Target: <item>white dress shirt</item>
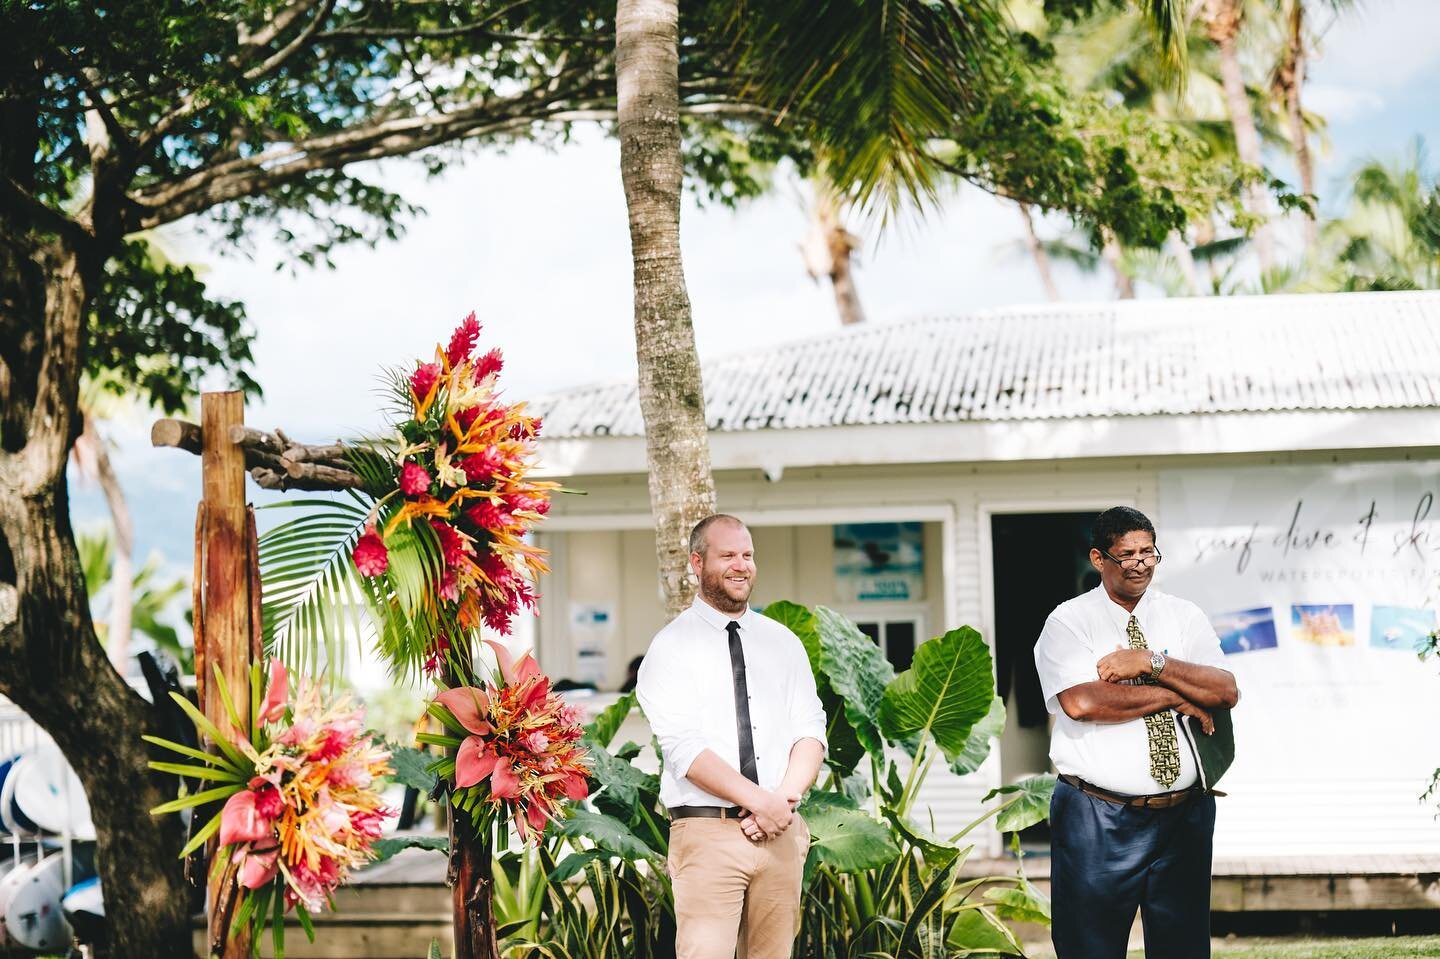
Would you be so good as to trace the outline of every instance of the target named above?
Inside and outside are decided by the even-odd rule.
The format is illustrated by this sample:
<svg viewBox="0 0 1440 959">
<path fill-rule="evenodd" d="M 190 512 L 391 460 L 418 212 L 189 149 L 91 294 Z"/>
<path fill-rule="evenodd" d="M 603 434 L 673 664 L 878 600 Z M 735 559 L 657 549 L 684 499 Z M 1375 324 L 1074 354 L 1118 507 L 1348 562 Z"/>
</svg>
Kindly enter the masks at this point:
<svg viewBox="0 0 1440 959">
<path fill-rule="evenodd" d="M 748 609 L 738 617 L 720 612 L 697 596 L 693 603 L 654 637 L 640 668 L 635 692 L 660 745 L 663 761 L 660 796 L 665 805 L 731 806 L 730 802 L 706 792 L 684 777 L 693 762 L 707 747 L 738 771 L 740 767 L 736 711 L 727 626 L 731 620 L 739 621 L 759 786 L 769 790 L 778 788 L 787 769 L 792 745 L 806 737 L 825 743 L 825 717 L 805 648 L 788 627 Z"/>
<path fill-rule="evenodd" d="M 1130 795 L 1144 795 L 1187 788 L 1196 782 L 1195 760 L 1182 730 L 1175 730 L 1180 757 L 1180 776 L 1171 786 L 1161 786 L 1151 777 L 1146 723 L 1140 718 L 1114 724 L 1072 720 L 1059 705 L 1058 694 L 1071 687 L 1098 680 L 1097 662 L 1110 652 L 1130 647 L 1126 629 L 1131 614 L 1110 598 L 1102 585 L 1057 607 L 1049 616 L 1033 652 L 1047 709 L 1056 717 L 1052 732 L 1050 757 L 1059 773 L 1075 775 L 1109 791 Z M 1150 649 L 1192 664 L 1226 668 L 1218 636 L 1199 606 L 1150 587 L 1133 610 Z"/>
</svg>

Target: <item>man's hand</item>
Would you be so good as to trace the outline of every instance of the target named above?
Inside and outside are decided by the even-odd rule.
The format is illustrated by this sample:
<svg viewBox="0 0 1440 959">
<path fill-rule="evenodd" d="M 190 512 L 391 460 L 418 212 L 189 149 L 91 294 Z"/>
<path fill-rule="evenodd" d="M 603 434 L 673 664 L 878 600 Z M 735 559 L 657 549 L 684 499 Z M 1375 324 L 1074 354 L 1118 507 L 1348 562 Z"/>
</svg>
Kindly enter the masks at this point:
<svg viewBox="0 0 1440 959">
<path fill-rule="evenodd" d="M 1210 736 L 1214 731 L 1214 722 L 1210 713 L 1186 700 L 1182 700 L 1180 704 L 1174 707 L 1176 711 L 1199 720 L 1203 733 Z"/>
<path fill-rule="evenodd" d="M 741 827 L 747 838 L 757 842 L 772 839 L 783 833 L 789 826 L 793 818 L 793 810 L 799 801 L 799 795 L 792 793 L 762 791 L 760 801 L 751 803 L 748 807 L 752 815 L 742 820 Z"/>
<path fill-rule="evenodd" d="M 1118 683 L 1150 675 L 1152 671 L 1150 650 L 1119 649 L 1102 657 L 1097 664 L 1097 672 L 1101 680 L 1112 683 Z"/>
</svg>

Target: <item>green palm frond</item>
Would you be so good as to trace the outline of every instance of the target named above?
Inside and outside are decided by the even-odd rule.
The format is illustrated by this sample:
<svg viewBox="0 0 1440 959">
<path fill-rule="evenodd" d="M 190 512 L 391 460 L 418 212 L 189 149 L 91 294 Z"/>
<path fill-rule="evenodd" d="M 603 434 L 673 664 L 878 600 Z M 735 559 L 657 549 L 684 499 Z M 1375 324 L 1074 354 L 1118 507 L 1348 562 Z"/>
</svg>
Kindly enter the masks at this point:
<svg viewBox="0 0 1440 959">
<path fill-rule="evenodd" d="M 929 200 L 937 194 L 935 170 L 926 153 L 929 140 L 950 134 L 956 116 L 982 97 L 988 62 L 1005 49 L 1007 34 L 999 4 L 986 0 L 929 3 L 922 0 L 786 0 L 740 5 L 729 23 L 746 97 L 775 111 L 782 120 L 795 120 L 808 130 L 831 168 L 833 181 L 862 208 L 878 206 L 891 213 L 907 200 Z"/>
<path fill-rule="evenodd" d="M 352 642 L 366 635 L 365 623 L 359 615 L 367 595 L 360 589 L 351 554 L 372 509 L 364 496 L 354 494 L 342 499 L 308 499 L 284 501 L 261 508 L 301 510 L 300 517 L 280 524 L 259 537 L 259 565 L 263 585 L 262 632 L 265 649 L 300 671 L 314 674 L 325 664 L 338 669 L 344 659 L 348 625 Z"/>
</svg>

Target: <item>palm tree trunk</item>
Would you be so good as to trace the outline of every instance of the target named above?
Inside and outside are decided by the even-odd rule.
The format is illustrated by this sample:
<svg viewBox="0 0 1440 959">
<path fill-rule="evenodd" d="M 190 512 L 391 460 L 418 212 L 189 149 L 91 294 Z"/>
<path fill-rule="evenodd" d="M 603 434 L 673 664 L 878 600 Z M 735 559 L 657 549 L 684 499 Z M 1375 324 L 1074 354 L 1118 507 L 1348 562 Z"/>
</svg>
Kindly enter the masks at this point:
<svg viewBox="0 0 1440 959">
<path fill-rule="evenodd" d="M 1197 296 L 1201 294 L 1201 290 L 1197 266 L 1191 248 L 1182 233 L 1175 231 L 1170 234 L 1169 242 L 1187 286 L 1187 294 L 1191 296 Z"/>
<path fill-rule="evenodd" d="M 1207 0 L 1205 11 L 1209 36 L 1219 52 L 1219 65 L 1226 107 L 1230 117 L 1240 160 L 1257 170 L 1264 168 L 1261 145 L 1248 97 L 1238 53 L 1238 36 L 1242 13 L 1239 0 Z M 1254 235 L 1254 245 L 1262 272 L 1270 270 L 1274 264 L 1272 244 L 1267 226 L 1261 225 Z M 1262 183 L 1254 183 L 1247 187 L 1248 205 L 1251 213 L 1261 217 L 1269 216 L 1268 196 Z"/>
<path fill-rule="evenodd" d="M 824 234 L 829 262 L 828 272 L 836 302 L 837 310 L 842 326 L 864 324 L 865 315 L 854 280 L 852 257 L 858 241 L 846 228 L 840 218 L 838 209 L 830 191 L 825 190 L 823 199 L 818 199 L 820 224 Z"/>
<path fill-rule="evenodd" d="M 1304 16 L 1305 6 L 1303 0 L 1291 0 L 1287 20 L 1287 41 L 1283 59 L 1277 72 L 1276 83 L 1283 95 L 1290 137 L 1298 171 L 1302 193 L 1311 198 L 1316 197 L 1313 162 L 1308 143 L 1308 133 L 1305 127 L 1302 103 L 1302 92 L 1307 70 L 1307 53 L 1304 32 Z M 1304 223 L 1305 250 L 1312 255 L 1318 244 L 1318 211 L 1312 211 L 1312 215 L 1306 216 Z"/>
<path fill-rule="evenodd" d="M 1054 280 L 1049 257 L 1039 239 L 1034 227 L 1030 204 L 1016 201 L 1024 225 L 1026 246 L 1035 265 L 1047 297 L 1050 302 L 1058 302 L 1060 298 L 1058 288 Z"/>
<path fill-rule="evenodd" d="M 707 437 L 701 375 L 681 257 L 679 230 L 682 174 L 678 76 L 678 0 L 617 0 L 616 55 L 621 173 L 627 201 L 633 261 L 634 312 L 641 411 L 645 426 L 650 496 L 656 528 L 657 556 L 664 599 L 670 615 L 678 614 L 691 601 L 695 587 L 688 572 L 688 534 L 691 526 L 714 511 L 715 496 Z"/>
<path fill-rule="evenodd" d="M 1118 299 L 1134 299 L 1136 295 L 1133 280 L 1123 268 L 1121 247 L 1117 238 L 1109 229 L 1102 229 L 1103 241 L 1101 256 L 1110 267 L 1114 277 L 1116 295 Z"/>
<path fill-rule="evenodd" d="M 106 897 L 108 942 L 100 944 L 100 955 L 162 959 L 192 958 L 186 888 L 177 854 L 182 843 L 179 817 L 152 817 L 147 810 L 166 799 L 164 778 L 147 775 L 143 733 L 163 734 L 158 715 L 111 667 L 94 631 L 69 515 L 64 472 L 77 419 L 78 369 L 72 359 L 81 352 L 90 293 L 99 279 L 101 257 L 80 255 L 61 240 L 39 241 L 26 226 L 0 218 L 0 261 L 10 268 L 0 272 L 0 328 L 19 335 L 4 337 L 0 350 L 0 414 L 8 426 L 20 421 L 26 427 L 17 435 L 6 429 L 0 454 L 0 689 L 53 737 L 76 771 L 87 793 L 99 840 L 97 862 Z"/>
<path fill-rule="evenodd" d="M 134 546 L 133 523 L 126 499 L 94 416 L 83 412 L 83 428 L 76 440 L 76 451 L 84 450 L 84 459 L 89 462 L 105 497 L 112 521 L 115 548 L 112 563 L 109 628 L 106 638 L 109 658 L 123 674 L 132 631 L 134 574 L 133 558 Z"/>
</svg>

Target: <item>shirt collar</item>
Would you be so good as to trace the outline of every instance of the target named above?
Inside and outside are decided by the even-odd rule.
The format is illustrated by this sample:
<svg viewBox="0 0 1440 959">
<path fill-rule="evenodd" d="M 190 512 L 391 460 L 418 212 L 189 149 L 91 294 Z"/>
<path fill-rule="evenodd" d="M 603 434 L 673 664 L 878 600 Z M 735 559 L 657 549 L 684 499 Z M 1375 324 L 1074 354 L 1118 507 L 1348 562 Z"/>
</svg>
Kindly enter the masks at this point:
<svg viewBox="0 0 1440 959">
<path fill-rule="evenodd" d="M 722 632 L 726 631 L 729 621 L 738 621 L 742 629 L 747 628 L 752 622 L 751 617 L 757 614 L 747 606 L 743 614 L 735 616 L 719 611 L 705 601 L 697 594 L 694 599 L 691 607 L 704 622 Z"/>
<path fill-rule="evenodd" d="M 1132 613 L 1111 598 L 1103 584 L 1096 587 L 1100 600 L 1108 611 L 1111 618 L 1123 624 L 1127 624 Z M 1133 613 L 1137 619 L 1145 613 L 1151 603 L 1151 598 L 1154 591 L 1152 587 L 1147 589 L 1135 606 Z"/>
</svg>

